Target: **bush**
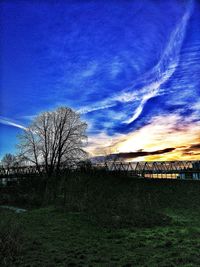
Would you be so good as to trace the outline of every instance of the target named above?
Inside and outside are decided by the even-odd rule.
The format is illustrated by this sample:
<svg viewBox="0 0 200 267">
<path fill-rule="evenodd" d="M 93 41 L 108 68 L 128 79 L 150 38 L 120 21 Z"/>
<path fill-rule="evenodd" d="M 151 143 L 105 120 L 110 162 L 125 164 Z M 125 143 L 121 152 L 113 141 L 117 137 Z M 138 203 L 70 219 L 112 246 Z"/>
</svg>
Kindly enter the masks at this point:
<svg viewBox="0 0 200 267">
<path fill-rule="evenodd" d="M 170 222 L 169 218 L 158 211 L 157 211 L 155 206 L 152 206 L 152 202 L 154 202 L 149 199 L 149 195 L 144 194 L 144 196 L 142 192 L 120 192 L 116 190 L 110 190 L 109 192 L 104 189 L 101 193 L 93 192 L 88 200 L 87 212 L 90 218 L 101 226 L 106 227 L 116 228 L 129 227 L 149 227 L 166 224 Z"/>
<path fill-rule="evenodd" d="M 68 177 L 66 185 L 67 185 L 66 195 L 64 203 L 65 210 L 70 211 L 85 212 L 89 219 L 100 226 L 116 228 L 125 227 L 131 227 L 135 226 L 140 227 L 150 227 L 154 225 L 159 225 L 168 224 L 170 221 L 169 217 L 165 216 L 158 208 L 158 202 L 155 195 L 149 189 L 142 185 L 134 182 L 133 180 L 118 174 L 113 175 L 102 171 L 96 171 L 96 172 L 84 174 L 82 173 L 75 173 L 70 177 Z"/>
<path fill-rule="evenodd" d="M 22 248 L 23 244 L 24 235 L 23 234 L 22 227 L 19 222 L 17 222 L 13 219 L 9 217 L 5 217 L 0 223 L 0 261 L 2 265 L 0 266 L 13 266 L 16 261 L 18 260 L 21 255 Z"/>
<path fill-rule="evenodd" d="M 11 187 L 7 186 L 6 188 L 1 188 L 1 190 L 0 195 L 1 193 L 0 205 L 11 205 L 23 207 L 39 207 L 42 205 L 44 196 L 46 182 L 44 177 L 35 176 L 32 176 L 28 177 L 21 177 L 21 179 L 19 179 L 18 183 L 14 185 Z"/>
</svg>

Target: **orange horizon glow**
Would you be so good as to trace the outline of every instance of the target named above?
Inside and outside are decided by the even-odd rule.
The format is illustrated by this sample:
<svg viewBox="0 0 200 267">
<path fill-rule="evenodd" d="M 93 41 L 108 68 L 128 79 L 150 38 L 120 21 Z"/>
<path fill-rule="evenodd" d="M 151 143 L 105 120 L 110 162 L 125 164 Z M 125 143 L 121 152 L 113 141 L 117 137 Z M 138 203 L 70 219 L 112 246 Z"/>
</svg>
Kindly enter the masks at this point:
<svg viewBox="0 0 200 267">
<path fill-rule="evenodd" d="M 155 117 L 146 125 L 141 128 L 126 135 L 114 136 L 111 140 L 106 134 L 102 134 L 98 136 L 93 138 L 88 148 L 88 152 L 93 156 L 105 155 L 121 153 L 143 151 L 147 152 L 158 151 L 168 148 L 174 148 L 174 150 L 168 153 L 131 158 L 129 161 L 163 161 L 186 160 L 200 160 L 200 121 L 196 125 L 180 121 L 183 119 L 177 115 L 171 115 L 169 116 L 159 116 Z"/>
</svg>

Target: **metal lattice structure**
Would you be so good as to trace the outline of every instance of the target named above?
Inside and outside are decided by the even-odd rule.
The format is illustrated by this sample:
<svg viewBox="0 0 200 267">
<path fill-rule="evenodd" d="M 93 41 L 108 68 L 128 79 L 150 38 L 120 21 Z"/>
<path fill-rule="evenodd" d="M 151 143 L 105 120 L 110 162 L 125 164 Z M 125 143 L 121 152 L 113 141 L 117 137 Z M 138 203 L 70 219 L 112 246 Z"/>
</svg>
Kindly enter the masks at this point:
<svg viewBox="0 0 200 267">
<path fill-rule="evenodd" d="M 113 162 L 106 162 L 105 165 L 106 169 L 110 171 L 120 171 L 129 173 L 136 176 L 150 178 L 174 178 L 187 179 L 185 178 L 192 179 L 200 179 L 200 161 L 167 161 L 145 162 L 120 162 L 117 161 Z"/>
<path fill-rule="evenodd" d="M 115 172 L 120 172 L 137 177 L 150 178 L 172 178 L 189 179 L 193 179 L 200 180 L 200 161 L 166 161 L 144 162 L 126 162 L 112 161 L 108 161 L 100 164 L 93 164 L 92 167 L 94 169 L 104 169 L 108 171 Z M 40 175 L 44 173 L 44 166 L 40 166 L 39 170 L 34 166 L 26 166 L 22 167 L 14 167 L 6 168 L 0 167 L 0 179 L 7 178 L 19 178 L 34 175 Z M 71 168 L 68 166 L 62 166 L 62 171 Z"/>
<path fill-rule="evenodd" d="M 29 166 L 11 167 L 8 168 L 4 167 L 0 167 L 0 179 L 3 178 L 10 177 L 8 178 L 17 177 L 24 177 L 34 175 L 41 175 L 45 173 L 45 166 L 43 165 L 38 166 L 38 168 L 35 166 Z M 67 165 L 65 166 L 61 166 L 60 171 L 64 171 L 70 169 L 70 168 L 73 169 L 74 167 L 74 165 Z"/>
<path fill-rule="evenodd" d="M 0 178 L 3 177 L 7 177 L 10 176 L 8 177 L 16 176 L 14 177 L 18 176 L 17 177 L 21 175 L 24 176 L 34 174 L 39 174 L 39 172 L 35 166 L 25 166 L 21 167 L 11 167 L 7 168 L 3 167 L 0 168 Z M 41 170 L 42 172 L 42 167 Z"/>
</svg>

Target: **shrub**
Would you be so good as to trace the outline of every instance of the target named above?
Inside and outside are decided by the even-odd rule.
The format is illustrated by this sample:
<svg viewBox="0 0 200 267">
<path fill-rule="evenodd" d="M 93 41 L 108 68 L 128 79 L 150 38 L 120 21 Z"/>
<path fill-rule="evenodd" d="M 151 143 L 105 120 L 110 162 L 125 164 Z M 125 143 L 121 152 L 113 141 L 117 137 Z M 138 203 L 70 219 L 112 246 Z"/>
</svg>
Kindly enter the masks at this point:
<svg viewBox="0 0 200 267">
<path fill-rule="evenodd" d="M 91 184 L 88 185 L 87 192 L 87 198 L 85 204 L 86 211 L 90 218 L 101 226 L 108 227 L 116 228 L 125 227 L 151 227 L 155 225 L 162 225 L 167 224 L 171 221 L 167 216 L 162 214 L 162 213 L 158 208 L 157 201 L 155 195 L 144 187 L 136 184 L 132 185 L 132 181 L 126 180 L 122 177 L 118 176 L 111 176 L 107 175 L 106 179 L 101 176 L 100 178 L 92 179 Z"/>
<path fill-rule="evenodd" d="M 19 222 L 17 222 L 11 218 L 9 217 L 5 217 L 0 223 L 0 261 L 2 265 L 0 266 L 13 266 L 14 264 L 21 255 L 22 248 L 23 244 L 24 235 L 23 234 L 22 227 Z"/>
<path fill-rule="evenodd" d="M 116 228 L 127 227 L 149 227 L 166 224 L 170 222 L 169 218 L 161 213 L 157 211 L 151 205 L 147 200 L 143 201 L 139 199 L 140 195 L 118 193 L 117 195 L 111 194 L 109 195 L 104 192 L 100 194 L 94 194 L 88 202 L 87 212 L 90 218 L 101 226 L 106 227 Z"/>
</svg>

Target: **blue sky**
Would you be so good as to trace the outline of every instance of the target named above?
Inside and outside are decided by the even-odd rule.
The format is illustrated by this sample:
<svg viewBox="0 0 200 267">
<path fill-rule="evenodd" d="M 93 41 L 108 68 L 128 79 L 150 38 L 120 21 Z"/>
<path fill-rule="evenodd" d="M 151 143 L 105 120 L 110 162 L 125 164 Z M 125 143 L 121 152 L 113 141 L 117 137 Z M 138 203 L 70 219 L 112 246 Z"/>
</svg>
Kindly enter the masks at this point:
<svg viewBox="0 0 200 267">
<path fill-rule="evenodd" d="M 8 152 L 16 152 L 15 145 L 18 141 L 16 135 L 22 131 L 22 127 L 26 127 L 37 114 L 46 110 L 51 110 L 61 105 L 69 106 L 82 113 L 82 118 L 88 122 L 88 131 L 89 139 L 88 150 L 94 155 L 105 153 L 148 151 L 162 150 L 171 147 L 176 148 L 167 155 L 158 155 L 160 159 L 199 158 L 200 151 L 197 147 L 200 141 L 200 1 L 161 0 L 155 1 L 151 0 L 133 1 L 129 0 L 93 1 L 86 0 L 82 1 L 11 1 L 0 2 L 1 36 L 1 69 L 0 83 L 1 89 L 0 102 L 0 156 Z M 148 128 L 148 133 L 145 138 L 139 137 L 145 134 Z M 155 154 L 153 158 L 143 158 L 148 160 L 157 159 Z"/>
</svg>

